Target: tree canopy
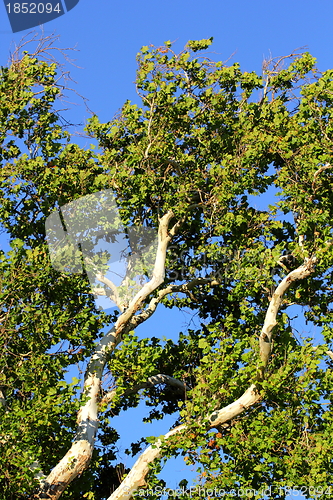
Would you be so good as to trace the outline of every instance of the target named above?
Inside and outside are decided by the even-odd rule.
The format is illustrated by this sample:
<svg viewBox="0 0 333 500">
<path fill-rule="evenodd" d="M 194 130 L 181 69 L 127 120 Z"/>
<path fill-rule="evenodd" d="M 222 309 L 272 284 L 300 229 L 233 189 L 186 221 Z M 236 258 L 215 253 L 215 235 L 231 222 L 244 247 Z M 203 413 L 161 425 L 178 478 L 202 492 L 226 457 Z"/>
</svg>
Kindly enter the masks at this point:
<svg viewBox="0 0 333 500">
<path fill-rule="evenodd" d="M 213 40 L 190 41 L 179 55 L 169 41 L 160 47 L 146 46 L 139 53 L 136 86 L 141 105 L 126 101 L 118 116 L 103 124 L 94 114 L 85 128 L 96 148 L 76 145 L 57 109 L 64 89 L 58 62 L 47 58 L 42 44 L 34 52 L 20 51 L 0 73 L 0 221 L 10 238 L 11 251 L 1 250 L 0 461 L 0 487 L 3 499 L 68 499 L 115 500 L 135 497 L 160 498 L 163 481 L 157 477 L 163 460 L 179 455 L 198 470 L 197 486 L 230 499 L 250 489 L 254 498 L 263 498 L 268 487 L 270 498 L 285 498 L 293 487 L 307 498 L 332 496 L 332 378 L 332 319 L 333 195 L 332 191 L 333 69 L 320 74 L 310 53 L 297 53 L 265 62 L 262 74 L 243 72 L 239 65 L 211 61 L 206 53 Z M 99 285 L 93 288 L 87 268 L 77 275 L 52 265 L 46 233 L 46 219 L 65 205 L 106 190 L 115 199 L 124 229 L 145 228 L 157 236 L 153 263 L 137 292 L 128 294 L 129 281 L 118 288 L 106 278 L 107 260 L 99 253 L 91 269 Z M 174 427 L 165 429 L 165 435 L 144 440 L 139 434 L 128 452 L 138 457 L 131 471 L 124 469 L 117 456 L 117 436 L 111 418 L 145 400 L 150 422 L 174 414 Z M 189 311 L 196 317 L 195 327 L 181 330 L 178 338 L 161 339 L 149 331 L 149 318 L 164 306 L 172 322 L 174 308 Z M 95 307 L 94 294 L 107 296 L 118 305 L 110 314 Z M 69 382 L 65 374 L 78 364 L 83 370 L 82 379 Z M 190 490 L 184 481 L 176 495 L 169 491 L 170 498 L 187 499 Z M 309 334 L 301 335 L 304 321 L 312 328 Z M 202 498 L 202 491 L 191 489 L 192 498 Z"/>
</svg>

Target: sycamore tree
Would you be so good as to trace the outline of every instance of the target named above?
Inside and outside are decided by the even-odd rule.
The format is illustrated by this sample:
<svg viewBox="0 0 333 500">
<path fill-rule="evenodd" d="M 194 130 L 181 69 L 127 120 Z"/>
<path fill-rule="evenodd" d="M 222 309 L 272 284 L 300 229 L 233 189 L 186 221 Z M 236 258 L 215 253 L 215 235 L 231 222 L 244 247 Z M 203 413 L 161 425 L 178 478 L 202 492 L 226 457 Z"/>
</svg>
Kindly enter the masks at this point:
<svg viewBox="0 0 333 500">
<path fill-rule="evenodd" d="M 59 63 L 46 57 L 43 42 L 33 51 L 19 51 L 0 72 L 1 224 L 10 236 L 11 251 L 1 251 L 0 458 L 1 499 L 101 499 L 160 498 L 164 482 L 157 477 L 164 460 L 179 455 L 198 472 L 197 491 L 183 481 L 178 492 L 169 492 L 169 498 L 219 497 L 233 498 L 248 489 L 256 499 L 265 497 L 285 498 L 292 487 L 300 489 L 306 498 L 332 496 L 332 394 L 333 378 L 332 351 L 332 241 L 333 69 L 320 74 L 310 53 L 295 54 L 265 63 L 262 74 L 242 72 L 238 64 L 215 63 L 206 56 L 213 39 L 189 42 L 179 55 L 168 41 L 162 47 L 143 47 L 138 55 L 136 87 L 142 104 L 125 103 L 117 117 L 103 124 L 93 115 L 85 130 L 98 147 L 78 147 L 66 128 L 59 109 L 64 88 Z M 101 252 L 76 274 L 53 264 L 46 235 L 46 220 L 65 205 L 103 191 L 113 194 L 124 229 L 145 228 L 156 234 L 153 261 L 135 293 L 128 293 L 129 281 L 118 287 L 107 275 L 107 261 Z M 128 452 L 137 458 L 132 470 L 126 470 L 117 457 L 118 433 L 112 428 L 112 417 L 129 408 L 146 401 L 148 422 L 173 414 L 175 425 L 163 435 L 146 439 L 137 434 Z M 196 326 L 180 332 L 177 339 L 162 339 L 150 332 L 148 319 L 163 307 L 173 322 L 173 309 L 185 310 L 196 316 Z M 99 293 L 118 306 L 110 314 L 97 308 L 93 297 Z M 82 379 L 69 382 L 66 374 L 79 365 Z M 308 336 L 300 335 L 305 321 L 311 327 Z M 266 205 L 265 209 L 257 208 L 254 195 Z M 87 278 L 92 272 L 96 286 Z M 68 250 L 59 244 L 66 258 Z"/>
</svg>

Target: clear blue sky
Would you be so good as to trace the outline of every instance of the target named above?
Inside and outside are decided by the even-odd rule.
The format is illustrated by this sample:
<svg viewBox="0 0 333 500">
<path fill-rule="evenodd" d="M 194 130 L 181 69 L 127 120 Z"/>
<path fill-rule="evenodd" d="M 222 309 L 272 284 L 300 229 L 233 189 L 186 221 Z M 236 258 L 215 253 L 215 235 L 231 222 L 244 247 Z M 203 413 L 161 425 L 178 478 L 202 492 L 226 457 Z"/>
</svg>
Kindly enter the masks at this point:
<svg viewBox="0 0 333 500">
<path fill-rule="evenodd" d="M 77 6 L 63 16 L 43 25 L 47 35 L 54 31 L 61 36 L 60 44 L 63 48 L 77 46 L 76 64 L 83 69 L 72 68 L 72 74 L 77 83 L 76 90 L 90 100 L 88 105 L 103 120 L 108 120 L 116 113 L 126 99 L 135 99 L 134 81 L 136 66 L 135 57 L 141 46 L 151 44 L 159 46 L 166 40 L 176 41 L 176 48 L 181 50 L 188 40 L 214 37 L 211 57 L 218 60 L 225 60 L 234 54 L 231 61 L 238 61 L 244 71 L 260 71 L 264 57 L 285 55 L 302 46 L 307 46 L 310 52 L 318 59 L 319 67 L 323 70 L 333 67 L 332 52 L 333 32 L 332 28 L 333 6 L 329 0 L 305 1 L 295 0 L 291 1 L 283 0 L 277 2 L 257 0 L 226 1 L 216 0 L 170 0 L 166 2 L 146 1 L 80 0 Z M 4 5 L 0 5 L 0 64 L 6 63 L 11 42 L 18 42 L 28 31 L 12 34 Z M 71 116 L 78 121 L 83 121 L 89 116 L 83 107 L 74 110 Z"/>
<path fill-rule="evenodd" d="M 136 1 L 80 0 L 77 6 L 65 15 L 44 25 L 44 31 L 47 36 L 53 32 L 60 35 L 59 47 L 75 47 L 79 50 L 71 54 L 81 68 L 71 67 L 71 75 L 77 83 L 75 90 L 89 100 L 89 107 L 103 121 L 107 121 L 115 115 L 126 99 L 137 101 L 134 84 L 136 67 L 135 57 L 141 46 L 152 44 L 159 46 L 166 40 L 176 41 L 175 50 L 181 50 L 188 40 L 214 37 L 214 43 L 210 50 L 210 57 L 215 60 L 226 60 L 232 55 L 231 62 L 239 62 L 243 71 L 260 71 L 264 58 L 286 55 L 298 48 L 306 46 L 310 53 L 318 59 L 318 66 L 323 71 L 333 67 L 332 41 L 333 4 L 328 0 L 318 0 L 314 2 L 309 0 L 281 0 L 277 2 L 257 0 L 226 1 L 218 0 L 171 0 L 164 2 L 149 0 Z M 6 65 L 12 42 L 17 43 L 28 31 L 12 34 L 4 5 L 0 5 L 0 65 Z M 73 107 L 67 115 L 73 123 L 83 123 L 90 116 L 83 104 Z M 165 476 L 169 487 L 176 487 L 176 480 L 184 477 L 173 472 L 184 467 L 180 464 L 171 466 Z M 156 336 L 167 334 L 159 322 L 152 319 L 147 329 Z M 174 334 L 182 329 L 183 323 L 175 315 L 173 327 Z M 136 425 L 135 410 L 125 417 L 132 428 Z M 167 425 L 159 423 L 156 435 L 167 431 Z M 116 427 L 121 431 L 129 427 L 122 422 Z M 80 101 L 71 94 L 69 101 Z M 154 434 L 154 430 L 147 430 L 146 435 Z M 138 426 L 137 437 L 141 434 Z M 130 441 L 129 435 L 126 444 Z"/>
</svg>

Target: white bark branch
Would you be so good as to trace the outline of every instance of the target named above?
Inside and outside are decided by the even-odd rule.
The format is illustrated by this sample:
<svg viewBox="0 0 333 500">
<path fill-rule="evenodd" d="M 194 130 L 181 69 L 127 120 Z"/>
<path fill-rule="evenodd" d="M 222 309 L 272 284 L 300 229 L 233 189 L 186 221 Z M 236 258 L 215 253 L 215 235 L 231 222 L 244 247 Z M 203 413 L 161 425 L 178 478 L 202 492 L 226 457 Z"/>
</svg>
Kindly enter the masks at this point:
<svg viewBox="0 0 333 500">
<path fill-rule="evenodd" d="M 281 305 L 283 296 L 286 291 L 294 281 L 303 279 L 307 277 L 312 273 L 314 269 L 313 267 L 316 261 L 315 257 L 308 259 L 300 266 L 296 269 L 290 272 L 281 282 L 275 290 L 271 299 L 265 318 L 263 327 L 259 339 L 261 365 L 259 369 L 259 379 L 262 380 L 264 376 L 264 372 L 267 366 L 271 352 L 272 336 L 272 331 L 277 322 L 276 318 Z"/>
<path fill-rule="evenodd" d="M 121 331 L 138 310 L 145 299 L 164 281 L 166 254 L 168 245 L 171 240 L 174 233 L 170 234 L 168 230 L 169 223 L 174 216 L 173 212 L 171 210 L 160 219 L 158 235 L 158 244 L 153 272 L 151 280 L 143 285 L 143 286 L 130 302 L 126 310 L 118 319 L 116 323 L 116 329 Z"/>
<path fill-rule="evenodd" d="M 210 422 L 210 427 L 218 427 L 222 424 L 232 419 L 241 414 L 244 410 L 248 408 L 257 402 L 261 399 L 261 397 L 255 385 L 253 383 L 243 394 L 242 396 L 232 403 L 225 407 L 217 411 L 213 412 L 209 418 Z"/>
<path fill-rule="evenodd" d="M 107 500 L 130 500 L 134 492 L 140 487 L 146 487 L 145 478 L 149 470 L 148 464 L 161 457 L 162 453 L 162 446 L 166 440 L 177 433 L 184 432 L 187 428 L 187 424 L 183 424 L 166 433 L 163 440 L 159 439 L 154 444 L 149 446 L 140 456 L 129 473 L 117 489 Z M 218 427 L 225 422 L 237 416 L 259 400 L 260 396 L 256 389 L 255 385 L 251 385 L 239 399 L 222 409 L 214 413 L 209 417 L 210 423 L 209 427 Z"/>
<path fill-rule="evenodd" d="M 214 278 L 196 278 L 187 283 L 180 285 L 170 285 L 164 289 L 160 290 L 157 295 L 157 297 L 152 298 L 147 308 L 139 314 L 133 317 L 129 325 L 133 329 L 143 322 L 147 320 L 155 311 L 162 298 L 169 294 L 178 292 L 186 294 L 191 294 L 191 292 L 196 286 L 205 284 L 212 286 L 220 284 L 220 282 Z"/>
<path fill-rule="evenodd" d="M 4 407 L 5 408 L 7 407 L 5 395 L 2 389 L 0 387 L 0 406 Z"/>
<path fill-rule="evenodd" d="M 92 291 L 91 293 L 95 295 L 103 296 L 107 296 L 107 294 L 104 288 L 98 287 L 100 288 L 95 288 L 97 287 L 93 288 L 92 287 Z"/>
<path fill-rule="evenodd" d="M 108 295 L 113 302 L 114 302 L 122 313 L 124 309 L 124 305 L 121 301 L 119 297 L 118 290 L 116 286 L 112 281 L 107 278 L 100 272 L 99 271 L 96 275 L 97 280 L 105 284 L 110 289 L 110 293 L 105 295 Z"/>
<path fill-rule="evenodd" d="M 154 445 L 150 445 L 140 456 L 129 473 L 114 493 L 112 493 L 108 500 L 131 500 L 133 494 L 139 487 L 143 487 L 146 485 L 145 478 L 149 471 L 149 464 L 161 456 L 161 449 L 164 442 L 166 440 L 170 437 L 186 429 L 186 425 L 181 425 L 169 431 L 165 436 L 163 440 L 158 439 Z"/>
<path fill-rule="evenodd" d="M 326 353 L 333 361 L 333 352 L 331 351 L 327 351 Z"/>
<path fill-rule="evenodd" d="M 312 257 L 296 269 L 290 272 L 281 282 L 276 289 L 269 304 L 261 334 L 259 339 L 260 345 L 260 354 L 262 365 L 259 370 L 259 380 L 263 379 L 265 369 L 267 365 L 271 350 L 272 331 L 277 322 L 276 317 L 281 304 L 283 295 L 294 281 L 303 279 L 310 275 L 313 271 L 316 258 Z M 130 500 L 134 492 L 141 486 L 145 487 L 145 478 L 149 470 L 148 464 L 161 456 L 163 442 L 176 433 L 185 431 L 188 425 L 184 424 L 173 429 L 165 435 L 163 441 L 159 440 L 153 445 L 149 446 L 141 455 L 117 490 L 107 500 Z M 235 401 L 225 407 L 215 411 L 208 418 L 209 423 L 208 428 L 219 427 L 228 421 L 240 415 L 243 411 L 257 403 L 261 398 L 258 388 L 255 384 L 251 384 L 251 386 Z M 160 292 L 165 294 L 170 292 L 171 286 Z M 331 356 L 333 360 L 333 352 Z"/>
<path fill-rule="evenodd" d="M 327 353 L 326 354 L 333 360 L 333 352 L 329 350 L 325 352 Z M 318 346 L 316 346 L 312 348 L 314 349 L 312 350 L 316 351 L 318 348 Z"/>
<path fill-rule="evenodd" d="M 43 487 L 34 495 L 34 499 L 48 498 L 52 500 L 57 500 L 68 485 L 87 468 L 92 455 L 98 424 L 98 402 L 103 372 L 109 355 L 121 341 L 121 335 L 127 324 L 138 310 L 143 302 L 164 280 L 166 254 L 168 245 L 176 229 L 177 224 L 172 228 L 173 234 L 169 234 L 168 225 L 175 215 L 170 211 L 160 219 L 158 235 L 158 245 L 152 279 L 143 286 L 130 303 L 127 310 L 121 314 L 114 326 L 100 341 L 91 358 L 86 371 L 83 394 L 85 398 L 85 402 L 79 411 L 77 419 L 78 425 L 75 439 L 70 449 L 55 467 L 47 477 Z"/>
<path fill-rule="evenodd" d="M 93 289 L 93 292 L 97 295 L 105 295 L 109 297 L 114 302 L 122 313 L 124 309 L 124 306 L 120 300 L 117 287 L 112 281 L 107 278 L 99 271 L 94 263 L 86 256 L 85 260 L 95 271 L 95 278 L 102 283 L 106 285 L 109 289 L 109 293 L 106 293 L 104 289 L 98 288 Z"/>
<path fill-rule="evenodd" d="M 332 165 L 331 165 L 328 163 L 324 165 L 317 170 L 314 175 L 312 185 L 312 190 L 315 191 L 315 186 L 316 180 L 318 176 L 321 172 L 330 168 L 332 168 Z"/>
</svg>

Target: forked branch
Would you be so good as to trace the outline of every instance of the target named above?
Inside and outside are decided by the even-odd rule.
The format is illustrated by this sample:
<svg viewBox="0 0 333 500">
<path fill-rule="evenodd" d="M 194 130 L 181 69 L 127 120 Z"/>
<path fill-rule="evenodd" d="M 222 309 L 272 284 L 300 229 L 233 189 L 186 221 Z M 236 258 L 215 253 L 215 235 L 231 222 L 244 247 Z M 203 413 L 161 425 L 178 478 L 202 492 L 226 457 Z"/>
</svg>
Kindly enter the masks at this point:
<svg viewBox="0 0 333 500">
<path fill-rule="evenodd" d="M 276 289 L 270 301 L 261 334 L 259 339 L 260 349 L 261 364 L 257 378 L 262 381 L 271 351 L 271 344 L 273 329 L 277 322 L 276 317 L 282 302 L 282 297 L 286 291 L 294 281 L 303 279 L 310 275 L 314 270 L 314 265 L 317 259 L 314 257 L 306 260 L 303 265 L 292 271 L 283 279 Z M 184 424 L 173 429 L 166 434 L 162 440 L 158 439 L 154 445 L 149 446 L 141 455 L 117 490 L 107 500 L 130 500 L 134 492 L 140 487 L 145 487 L 145 478 L 149 470 L 148 464 L 161 457 L 163 453 L 163 445 L 167 439 L 176 434 L 186 431 L 188 425 Z M 207 428 L 218 428 L 225 423 L 236 417 L 259 401 L 261 397 L 259 390 L 256 384 L 251 384 L 249 388 L 235 401 L 208 416 L 208 421 Z M 168 288 L 159 293 L 170 293 Z"/>
<path fill-rule="evenodd" d="M 70 483 L 87 468 L 93 452 L 98 423 L 99 397 L 103 372 L 109 355 L 121 341 L 121 335 L 126 326 L 142 305 L 144 301 L 164 280 L 166 254 L 168 245 L 172 237 L 169 233 L 168 226 L 174 214 L 170 211 L 160 219 L 158 235 L 158 245 L 153 273 L 151 280 L 145 284 L 132 300 L 125 312 L 121 314 L 113 328 L 102 337 L 93 354 L 86 370 L 83 393 L 85 401 L 80 410 L 77 419 L 78 425 L 75 440 L 67 453 L 53 469 L 46 479 L 42 487 L 31 498 L 38 499 L 47 498 L 51 500 L 57 500 Z"/>
</svg>

